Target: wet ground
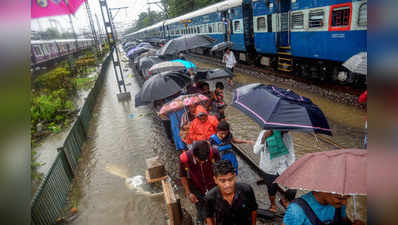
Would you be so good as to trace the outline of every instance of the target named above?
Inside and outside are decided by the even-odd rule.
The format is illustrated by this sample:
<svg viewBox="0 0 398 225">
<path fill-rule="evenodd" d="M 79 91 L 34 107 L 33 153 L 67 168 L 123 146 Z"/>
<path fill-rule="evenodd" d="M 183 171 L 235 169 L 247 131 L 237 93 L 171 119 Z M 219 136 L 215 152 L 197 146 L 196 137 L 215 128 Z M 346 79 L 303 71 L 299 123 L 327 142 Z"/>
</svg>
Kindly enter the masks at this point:
<svg viewBox="0 0 398 225">
<path fill-rule="evenodd" d="M 183 190 L 178 181 L 178 154 L 166 136 L 162 125 L 150 107 L 134 107 L 134 97 L 139 89 L 139 83 L 143 81 L 129 70 L 124 72 L 127 88 L 133 97 L 130 102 L 121 103 L 117 101 L 116 95 L 118 90 L 114 76 L 112 65 L 107 70 L 107 77 L 96 106 L 94 116 L 90 126 L 89 139 L 84 146 L 77 174 L 70 197 L 70 205 L 78 208 L 79 216 L 72 224 L 81 225 L 135 224 L 140 225 L 145 224 L 167 224 L 167 211 L 163 198 L 152 198 L 136 190 L 127 188 L 125 181 L 127 178 L 145 174 L 145 159 L 150 157 L 157 156 L 162 160 L 174 184 L 175 190 L 181 199 L 182 207 L 193 215 L 195 211 L 193 206 L 184 196 Z M 346 147 L 360 147 L 363 133 L 362 126 L 363 112 L 350 107 L 342 106 L 310 94 L 294 90 L 299 93 L 309 97 L 323 109 L 335 134 L 332 140 Z M 246 116 L 239 111 L 232 107 L 227 107 L 226 113 L 227 119 L 231 124 L 233 134 L 240 138 L 255 140 L 260 128 Z M 336 146 L 317 140 L 310 134 L 293 132 L 297 157 L 301 157 L 304 153 L 332 149 Z M 254 190 L 260 207 L 266 209 L 269 205 L 266 196 L 266 187 L 255 184 L 260 178 L 240 159 L 240 174 L 238 180 L 251 184 Z M 258 162 L 258 157 L 252 153 L 251 146 L 244 144 L 240 146 L 253 161 Z M 238 74 L 235 79 L 241 83 L 250 82 L 259 82 L 243 74 Z M 227 104 L 231 103 L 233 93 L 231 88 L 226 88 L 225 97 Z M 281 222 L 264 221 L 257 224 L 268 224 Z M 199 62 L 198 67 L 213 67 Z M 215 88 L 213 83 L 210 88 Z"/>
</svg>

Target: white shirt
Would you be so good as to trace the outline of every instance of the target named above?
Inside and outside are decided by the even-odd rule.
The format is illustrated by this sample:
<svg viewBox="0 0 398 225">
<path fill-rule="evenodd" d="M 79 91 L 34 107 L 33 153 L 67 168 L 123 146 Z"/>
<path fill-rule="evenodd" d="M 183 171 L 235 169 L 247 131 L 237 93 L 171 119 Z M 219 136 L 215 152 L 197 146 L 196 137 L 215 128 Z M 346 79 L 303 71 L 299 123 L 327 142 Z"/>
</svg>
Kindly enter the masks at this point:
<svg viewBox="0 0 398 225">
<path fill-rule="evenodd" d="M 226 67 L 231 69 L 231 68 L 235 67 L 234 66 L 237 62 L 234 55 L 232 51 L 231 50 L 229 54 L 225 53 L 223 59 L 222 63 L 226 63 Z"/>
<path fill-rule="evenodd" d="M 283 141 L 286 147 L 288 148 L 289 154 L 283 155 L 278 157 L 271 160 L 269 152 L 265 144 L 261 144 L 262 137 L 267 130 L 262 130 L 259 135 L 255 144 L 253 150 L 255 154 L 260 154 L 260 168 L 266 173 L 274 175 L 282 174 L 295 160 L 295 156 L 294 147 L 291 135 L 288 133 L 283 134 Z"/>
</svg>

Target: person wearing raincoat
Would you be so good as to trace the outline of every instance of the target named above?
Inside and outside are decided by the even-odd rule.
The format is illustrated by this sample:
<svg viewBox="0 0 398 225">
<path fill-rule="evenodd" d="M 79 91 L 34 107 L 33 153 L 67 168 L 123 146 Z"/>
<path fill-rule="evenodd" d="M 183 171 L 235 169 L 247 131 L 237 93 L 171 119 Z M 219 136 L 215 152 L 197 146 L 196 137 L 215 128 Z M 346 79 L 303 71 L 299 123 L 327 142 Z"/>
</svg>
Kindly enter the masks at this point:
<svg viewBox="0 0 398 225">
<path fill-rule="evenodd" d="M 274 130 L 262 130 L 259 135 L 255 144 L 253 150 L 255 154 L 260 154 L 260 168 L 265 172 L 264 181 L 267 186 L 268 192 L 270 199 L 271 205 L 269 210 L 275 212 L 277 211 L 276 198 L 276 193 L 279 191 L 282 195 L 282 199 L 280 200 L 280 204 L 287 209 L 288 201 L 292 201 L 295 197 L 296 191 L 292 190 L 289 190 L 285 192 L 276 184 L 272 182 L 289 167 L 295 160 L 295 156 L 294 147 L 291 135 L 287 132 Z M 270 141 L 279 142 L 280 145 L 284 145 L 284 151 L 275 152 L 269 147 L 274 144 Z"/>
<path fill-rule="evenodd" d="M 212 135 L 216 133 L 218 124 L 218 121 L 216 117 L 208 114 L 207 110 L 201 105 L 196 106 L 196 111 L 195 113 L 196 117 L 192 122 L 189 129 L 188 133 L 183 141 L 187 144 L 191 144 L 196 141 L 207 141 Z"/>
</svg>

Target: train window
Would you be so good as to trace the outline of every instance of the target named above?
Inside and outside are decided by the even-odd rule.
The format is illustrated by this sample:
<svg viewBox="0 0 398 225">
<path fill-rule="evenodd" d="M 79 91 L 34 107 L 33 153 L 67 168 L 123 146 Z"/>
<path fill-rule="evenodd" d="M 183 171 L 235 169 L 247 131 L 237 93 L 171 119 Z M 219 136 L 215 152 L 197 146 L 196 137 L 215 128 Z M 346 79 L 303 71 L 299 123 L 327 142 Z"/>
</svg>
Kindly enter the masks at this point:
<svg viewBox="0 0 398 225">
<path fill-rule="evenodd" d="M 324 23 L 323 21 L 324 19 L 324 11 L 322 10 L 313 10 L 315 11 L 310 11 L 309 16 L 309 27 L 312 28 L 323 27 Z"/>
<path fill-rule="evenodd" d="M 198 25 L 197 28 L 197 30 L 196 28 L 198 35 L 200 33 L 200 29 Z"/>
<path fill-rule="evenodd" d="M 361 5 L 359 9 L 359 13 L 358 24 L 360 26 L 367 26 L 367 3 L 365 3 Z"/>
<path fill-rule="evenodd" d="M 351 8 L 349 7 L 342 7 L 338 8 L 334 8 L 332 11 L 332 19 L 331 26 L 335 27 L 339 27 L 348 26 L 350 22 L 350 12 Z"/>
<path fill-rule="evenodd" d="M 218 32 L 223 33 L 225 32 L 224 29 L 223 23 L 218 23 Z"/>
<path fill-rule="evenodd" d="M 297 13 L 293 13 L 292 16 L 292 29 L 303 29 L 304 27 L 304 14 L 301 12 Z"/>
<path fill-rule="evenodd" d="M 236 21 L 234 21 L 234 32 L 240 32 L 241 30 L 240 25 L 240 21 L 238 20 Z"/>
<path fill-rule="evenodd" d="M 40 56 L 43 55 L 41 51 L 40 47 L 33 47 L 34 51 L 36 56 Z"/>
<path fill-rule="evenodd" d="M 209 34 L 210 33 L 214 32 L 213 31 L 211 24 L 209 24 L 208 27 Z"/>
<path fill-rule="evenodd" d="M 265 17 L 258 17 L 257 20 L 257 31 L 265 31 L 266 29 Z"/>
</svg>

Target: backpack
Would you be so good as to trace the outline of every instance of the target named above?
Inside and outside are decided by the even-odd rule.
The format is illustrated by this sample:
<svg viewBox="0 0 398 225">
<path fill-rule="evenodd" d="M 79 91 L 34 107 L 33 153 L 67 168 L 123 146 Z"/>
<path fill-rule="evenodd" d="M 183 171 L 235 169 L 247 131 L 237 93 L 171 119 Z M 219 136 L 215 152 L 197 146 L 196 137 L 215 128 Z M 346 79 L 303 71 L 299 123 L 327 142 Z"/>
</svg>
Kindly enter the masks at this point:
<svg viewBox="0 0 398 225">
<path fill-rule="evenodd" d="M 283 141 L 283 138 L 281 132 L 277 130 L 273 130 L 272 133 L 273 134 L 266 139 L 266 144 L 268 149 L 270 153 L 270 157 L 271 159 L 285 155 L 289 153 L 289 152 Z"/>
<path fill-rule="evenodd" d="M 301 198 L 298 198 L 291 202 L 298 204 L 303 210 L 305 214 L 308 218 L 310 221 L 312 225 L 347 225 L 352 224 L 348 221 L 346 221 L 342 219 L 341 212 L 341 208 L 336 208 L 335 210 L 335 214 L 332 222 L 330 223 L 325 223 L 320 220 L 316 215 L 315 213 L 309 205 L 305 200 Z"/>
<path fill-rule="evenodd" d="M 188 174 L 189 170 L 189 160 L 190 156 L 188 155 L 188 151 L 183 152 L 180 156 L 180 160 L 184 166 L 185 169 Z M 211 146 L 210 149 L 208 160 L 213 164 L 215 163 L 215 159 L 213 158 L 214 152 Z M 192 155 L 191 157 L 193 157 Z"/>
</svg>

